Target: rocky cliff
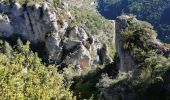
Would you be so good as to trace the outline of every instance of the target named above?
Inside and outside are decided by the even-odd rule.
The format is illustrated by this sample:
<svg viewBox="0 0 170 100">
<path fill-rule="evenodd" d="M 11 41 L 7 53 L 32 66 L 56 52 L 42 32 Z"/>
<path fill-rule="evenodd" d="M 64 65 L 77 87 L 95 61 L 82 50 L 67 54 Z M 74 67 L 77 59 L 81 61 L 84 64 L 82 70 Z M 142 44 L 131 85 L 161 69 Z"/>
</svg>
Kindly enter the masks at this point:
<svg viewBox="0 0 170 100">
<path fill-rule="evenodd" d="M 122 16 L 117 17 L 116 22 L 116 48 L 118 59 L 117 65 L 118 67 L 119 73 L 116 77 L 116 78 L 111 79 L 110 85 L 104 88 L 101 88 L 101 93 L 103 97 L 101 97 L 101 100 L 142 100 L 144 99 L 149 100 L 152 98 L 156 98 L 154 99 L 158 100 L 163 97 L 163 98 L 167 98 L 167 97 L 169 93 L 169 89 L 167 84 L 170 84 L 167 78 L 164 77 L 164 73 L 166 77 L 167 75 L 169 67 L 170 69 L 170 64 L 168 63 L 170 60 L 169 58 L 170 54 L 170 49 L 166 47 L 163 43 L 156 39 L 156 33 L 153 28 L 149 23 L 142 21 L 138 20 L 133 16 L 122 15 Z M 161 91 L 165 91 L 162 95 Z"/>
<path fill-rule="evenodd" d="M 129 51 L 125 51 L 123 47 L 123 45 L 122 38 L 121 38 L 123 34 L 122 35 L 122 31 L 127 27 L 127 22 L 130 18 L 130 16 L 121 16 L 117 18 L 115 22 L 116 22 L 116 34 L 115 38 L 116 36 L 115 41 L 116 49 L 120 62 L 118 66 L 119 66 L 119 70 L 123 72 L 125 72 L 132 71 L 135 67 L 136 65 Z"/>
<path fill-rule="evenodd" d="M 3 2 L 0 2 L 0 32 L 2 36 L 4 36 L 9 37 L 14 34 L 19 34 L 27 40 L 29 40 L 34 43 L 43 42 L 45 43 L 45 48 L 49 58 L 49 60 L 51 60 L 57 64 L 61 64 L 63 63 L 67 65 L 69 64 L 78 65 L 82 68 L 86 66 L 89 66 L 94 63 L 98 63 L 99 64 L 101 62 L 98 55 L 97 56 L 97 51 L 102 47 L 100 43 L 101 42 L 96 39 L 91 37 L 82 26 L 76 25 L 76 21 L 74 17 L 71 14 L 66 3 L 63 2 L 61 6 L 57 8 L 55 8 L 48 2 L 42 3 L 44 4 L 40 4 L 34 3 L 36 4 L 29 6 L 31 5 L 24 4 L 22 5 L 17 2 L 15 2 L 11 4 L 7 4 Z M 109 54 L 103 54 L 105 55 L 104 59 L 108 58 Z M 93 56 L 91 56 L 90 52 L 93 52 Z M 103 55 L 99 57 L 102 59 Z"/>
<path fill-rule="evenodd" d="M 142 49 L 147 52 L 149 50 L 153 50 L 157 53 L 165 56 L 168 57 L 170 56 L 170 49 L 168 48 L 156 38 L 156 33 L 153 28 L 149 23 L 140 21 L 135 18 L 134 16 L 123 15 L 118 17 L 117 18 L 115 22 L 116 22 L 116 40 L 115 38 L 116 49 L 120 62 L 118 66 L 120 71 L 125 72 L 132 71 L 137 68 L 137 64 L 140 63 L 136 60 L 138 59 L 136 55 L 135 57 L 135 54 L 141 52 L 136 49 Z"/>
</svg>

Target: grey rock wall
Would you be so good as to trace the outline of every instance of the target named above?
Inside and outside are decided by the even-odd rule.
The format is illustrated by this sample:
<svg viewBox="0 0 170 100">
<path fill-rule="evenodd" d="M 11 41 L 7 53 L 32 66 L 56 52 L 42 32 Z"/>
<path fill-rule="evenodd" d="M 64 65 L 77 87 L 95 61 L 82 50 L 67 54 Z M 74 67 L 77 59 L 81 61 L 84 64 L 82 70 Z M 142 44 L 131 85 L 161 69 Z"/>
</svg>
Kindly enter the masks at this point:
<svg viewBox="0 0 170 100">
<path fill-rule="evenodd" d="M 90 66 L 91 63 L 99 63 L 99 60 L 95 60 L 98 59 L 98 55 L 94 57 L 97 59 L 92 58 L 91 54 L 90 53 L 91 51 L 95 52 L 96 55 L 97 53 L 97 49 L 102 48 L 95 45 L 93 41 L 97 41 L 90 37 L 89 36 L 83 28 L 76 25 L 73 27 L 69 27 L 69 22 L 70 20 L 74 22 L 75 20 L 73 16 L 71 14 L 68 9 L 68 5 L 66 3 L 62 3 L 61 7 L 59 8 L 54 8 L 49 2 L 45 2 L 42 4 L 35 4 L 31 6 L 23 5 L 21 5 L 17 2 L 14 3 L 10 5 L 6 4 L 2 2 L 0 2 L 0 31 L 1 35 L 8 37 L 14 34 L 19 34 L 26 39 L 29 40 L 34 43 L 43 42 L 45 43 L 45 48 L 48 55 L 49 59 L 59 64 L 63 63 L 68 64 L 80 65 L 81 67 Z M 95 50 L 90 48 L 95 48 Z"/>
<path fill-rule="evenodd" d="M 115 41 L 116 49 L 120 62 L 118 66 L 119 66 L 119 70 L 123 72 L 133 71 L 131 70 L 135 69 L 136 65 L 129 51 L 125 51 L 123 48 L 123 43 L 121 39 L 122 32 L 127 26 L 126 27 L 127 23 L 127 22 L 130 18 L 130 16 L 120 16 L 116 19 L 115 24 L 116 22 L 116 28 Z"/>
</svg>

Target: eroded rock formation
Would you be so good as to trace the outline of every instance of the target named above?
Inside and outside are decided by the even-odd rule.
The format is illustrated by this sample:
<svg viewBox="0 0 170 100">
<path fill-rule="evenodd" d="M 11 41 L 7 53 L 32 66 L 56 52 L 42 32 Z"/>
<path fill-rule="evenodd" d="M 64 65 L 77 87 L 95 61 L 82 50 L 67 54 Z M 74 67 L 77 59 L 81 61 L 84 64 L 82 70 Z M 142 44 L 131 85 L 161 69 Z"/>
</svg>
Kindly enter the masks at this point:
<svg viewBox="0 0 170 100">
<path fill-rule="evenodd" d="M 123 36 L 127 37 L 128 27 L 133 24 L 135 24 L 134 28 L 136 28 L 135 32 L 132 34 L 134 34 L 139 37 L 139 40 L 137 40 L 133 41 L 136 42 L 133 44 L 137 45 L 138 48 L 145 49 L 143 50 L 150 49 L 154 50 L 159 54 L 161 54 L 167 57 L 169 57 L 170 55 L 170 49 L 168 48 L 162 43 L 157 39 L 156 40 L 156 36 L 152 35 L 155 34 L 153 30 L 153 27 L 148 23 L 137 20 L 134 16 L 123 15 L 118 17 L 117 18 L 115 22 L 116 22 L 116 37 L 115 39 L 116 49 L 120 62 L 118 66 L 120 71 L 125 72 L 132 71 L 137 68 L 137 62 L 136 64 L 133 50 L 128 49 L 128 50 L 125 48 L 126 44 L 129 48 L 131 44 L 128 44 L 126 40 L 125 42 Z M 146 25 L 147 28 L 139 29 L 137 27 L 141 28 Z M 142 38 L 145 38 L 145 40 L 142 40 Z M 130 41 L 130 37 L 128 40 Z M 130 33 L 131 34 L 133 31 Z M 135 38 L 137 39 L 137 37 Z M 131 49 L 133 49 L 132 47 Z"/>
<path fill-rule="evenodd" d="M 121 16 L 117 18 L 116 21 L 116 33 L 115 40 L 116 50 L 120 60 L 120 62 L 118 66 L 119 66 L 119 70 L 125 72 L 132 70 L 133 70 L 136 65 L 135 65 L 134 61 L 131 56 L 130 53 L 130 52 L 124 50 L 123 47 L 123 43 L 121 38 L 122 32 L 127 26 L 127 22 L 130 18 L 130 16 Z"/>
<path fill-rule="evenodd" d="M 93 59 L 92 58 L 90 52 L 92 51 L 96 53 L 94 54 L 97 54 L 97 49 L 101 47 L 94 46 L 94 41 L 98 41 L 96 40 L 95 40 L 87 34 L 83 27 L 80 27 L 75 24 L 74 26 L 68 24 L 70 23 L 74 23 L 75 21 L 74 17 L 71 14 L 68 9 L 68 5 L 64 2 L 60 8 L 54 8 L 50 3 L 46 2 L 40 5 L 41 4 L 35 4 L 31 6 L 27 6 L 26 4 L 22 5 L 21 5 L 17 2 L 14 3 L 9 5 L 2 2 L 0 2 L 0 32 L 3 36 L 7 36 L 8 37 L 14 34 L 19 34 L 26 39 L 31 41 L 32 42 L 36 43 L 40 42 L 44 42 L 49 59 L 50 60 L 51 60 L 57 64 L 59 64 L 63 63 L 67 65 L 69 64 L 80 65 L 82 68 L 86 66 L 90 66 L 91 63 L 99 63 L 99 60 Z M 96 51 L 94 51 L 94 47 L 95 49 Z"/>
<path fill-rule="evenodd" d="M 112 79 L 113 83 L 109 84 L 111 85 L 100 89 L 102 95 L 101 100 L 136 100 L 136 97 L 140 97 L 139 94 L 140 96 L 143 92 L 143 98 L 138 99 L 141 100 L 145 99 L 150 97 L 151 96 L 152 98 L 152 95 L 145 95 L 150 92 L 152 93 L 150 94 L 158 93 L 154 91 L 151 90 L 156 90 L 153 88 L 157 88 L 159 92 L 163 90 L 164 91 L 166 91 L 165 94 L 170 92 L 166 90 L 169 83 L 168 77 L 167 79 L 168 72 L 165 68 L 169 68 L 169 65 L 161 65 L 159 61 L 159 63 L 154 63 L 156 62 L 152 59 L 154 58 L 158 60 L 158 61 L 161 60 L 159 56 L 165 58 L 168 63 L 168 58 L 170 55 L 170 49 L 166 47 L 163 43 L 156 39 L 156 33 L 153 28 L 149 23 L 138 20 L 133 16 L 123 15 L 118 17 L 117 16 L 116 23 L 116 42 L 115 40 L 117 54 L 119 61 L 117 65 L 118 67 L 119 72 L 116 79 Z M 158 79 L 163 80 L 165 85 L 156 83 L 148 82 L 153 79 L 153 81 L 154 81 Z M 159 74 L 154 72 L 158 70 L 162 70 L 161 72 L 163 75 L 165 71 L 166 73 L 165 75 L 162 79 L 162 76 L 155 76 Z M 158 56 L 154 56 L 152 55 L 150 58 L 149 53 L 151 52 Z M 161 67 L 157 69 L 155 67 L 160 65 L 157 64 L 159 64 L 163 67 Z M 152 62 L 153 63 L 155 64 L 151 66 Z M 162 94 L 158 94 L 159 97 Z M 148 71 L 149 67 L 151 69 Z M 159 85 L 161 86 L 163 87 L 159 87 Z M 153 86 L 155 85 L 156 87 Z M 147 91 L 150 90 L 149 92 Z"/>
</svg>

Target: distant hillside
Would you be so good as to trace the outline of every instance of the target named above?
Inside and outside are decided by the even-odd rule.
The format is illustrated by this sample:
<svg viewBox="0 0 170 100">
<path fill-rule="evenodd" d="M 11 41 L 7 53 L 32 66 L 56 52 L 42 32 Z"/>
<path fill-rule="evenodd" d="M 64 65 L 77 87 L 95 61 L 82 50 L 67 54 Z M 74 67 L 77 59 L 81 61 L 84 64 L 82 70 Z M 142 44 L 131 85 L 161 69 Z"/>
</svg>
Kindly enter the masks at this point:
<svg viewBox="0 0 170 100">
<path fill-rule="evenodd" d="M 115 18 L 123 13 L 136 15 L 139 19 L 148 21 L 148 22 L 152 23 L 157 30 L 159 34 L 158 35 L 158 39 L 159 37 L 162 41 L 170 43 L 170 23 L 170 1 L 168 0 L 132 0 L 98 0 L 98 9 L 101 14 L 102 15 L 109 19 L 115 19 Z"/>
</svg>

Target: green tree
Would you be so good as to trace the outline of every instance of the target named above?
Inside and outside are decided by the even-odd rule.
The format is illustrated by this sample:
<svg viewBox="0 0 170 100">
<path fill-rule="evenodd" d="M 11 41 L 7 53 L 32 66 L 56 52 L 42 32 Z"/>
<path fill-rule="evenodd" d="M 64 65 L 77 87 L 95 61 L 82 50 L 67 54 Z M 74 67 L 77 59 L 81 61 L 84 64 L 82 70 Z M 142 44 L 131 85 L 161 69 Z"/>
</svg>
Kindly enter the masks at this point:
<svg viewBox="0 0 170 100">
<path fill-rule="evenodd" d="M 19 38 L 17 39 L 17 43 L 16 47 L 19 52 L 21 52 L 22 51 L 23 43 L 21 39 Z"/>
<path fill-rule="evenodd" d="M 24 44 L 23 47 L 22 52 L 16 53 L 15 53 L 9 57 L 1 53 L 0 54 L 0 98 L 3 100 L 23 100 L 27 99 L 36 100 L 74 100 L 75 98 L 69 88 L 70 88 L 70 82 L 65 82 L 62 74 L 59 74 L 55 66 L 51 65 L 47 67 L 42 64 L 40 59 L 37 54 L 29 50 L 29 42 L 27 42 L 25 46 Z M 6 45 L 9 46 L 9 45 L 6 41 Z"/>
<path fill-rule="evenodd" d="M 12 53 L 13 50 L 9 43 L 5 41 L 4 44 L 3 49 L 3 53 L 9 57 L 13 54 Z"/>
</svg>

